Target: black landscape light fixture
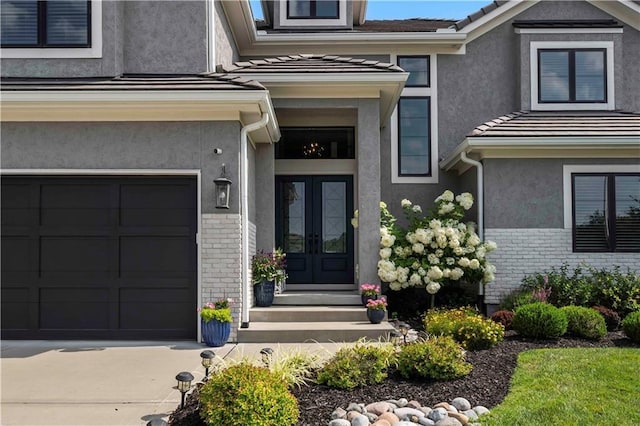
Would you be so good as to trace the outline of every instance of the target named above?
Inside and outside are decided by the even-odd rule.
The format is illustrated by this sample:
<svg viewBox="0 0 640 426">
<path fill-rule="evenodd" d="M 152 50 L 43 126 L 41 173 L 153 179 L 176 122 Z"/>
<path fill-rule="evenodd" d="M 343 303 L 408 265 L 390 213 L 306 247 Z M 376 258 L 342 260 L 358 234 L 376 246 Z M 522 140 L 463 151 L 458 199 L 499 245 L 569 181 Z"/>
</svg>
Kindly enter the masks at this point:
<svg viewBox="0 0 640 426">
<path fill-rule="evenodd" d="M 177 388 L 181 393 L 181 408 L 184 408 L 185 396 L 186 392 L 191 388 L 191 383 L 195 377 L 191 373 L 187 372 L 181 372 L 176 375 L 177 384 Z"/>
<path fill-rule="evenodd" d="M 410 327 L 407 323 L 403 322 L 402 322 L 398 325 L 399 327 L 400 333 L 402 334 L 404 341 L 405 345 L 407 342 L 407 336 L 410 329 Z"/>
<path fill-rule="evenodd" d="M 273 349 L 266 347 L 267 348 L 263 348 L 260 352 L 262 359 L 263 364 L 264 362 L 265 367 L 269 368 L 273 351 Z"/>
<path fill-rule="evenodd" d="M 394 331 L 390 333 L 390 337 L 391 343 L 397 346 L 400 345 L 401 342 L 402 344 L 403 336 L 400 332 L 396 331 Z"/>
<path fill-rule="evenodd" d="M 230 188 L 232 183 L 233 182 L 226 177 L 226 168 L 225 164 L 222 164 L 222 175 L 218 178 L 214 179 L 215 189 L 215 200 L 216 208 L 223 209 L 229 209 L 230 192 Z"/>
<path fill-rule="evenodd" d="M 205 377 L 208 377 L 209 373 L 209 369 L 213 363 L 213 359 L 215 356 L 214 352 L 210 350 L 205 350 L 200 353 L 200 354 L 202 366 L 205 368 Z"/>
<path fill-rule="evenodd" d="M 167 426 L 168 424 L 164 419 L 160 418 L 154 418 L 145 425 L 148 426 Z"/>
</svg>

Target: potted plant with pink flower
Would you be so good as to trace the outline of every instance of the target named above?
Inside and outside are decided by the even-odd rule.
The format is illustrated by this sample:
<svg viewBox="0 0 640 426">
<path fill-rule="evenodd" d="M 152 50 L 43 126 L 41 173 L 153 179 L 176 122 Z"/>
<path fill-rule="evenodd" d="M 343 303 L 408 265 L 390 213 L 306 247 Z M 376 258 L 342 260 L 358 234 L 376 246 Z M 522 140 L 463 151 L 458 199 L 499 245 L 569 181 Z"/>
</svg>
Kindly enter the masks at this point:
<svg viewBox="0 0 640 426">
<path fill-rule="evenodd" d="M 375 284 L 368 283 L 364 283 L 360 286 L 361 294 L 361 299 L 363 306 L 366 306 L 369 300 L 373 299 L 377 299 L 380 293 L 380 286 Z"/>
<path fill-rule="evenodd" d="M 232 299 L 223 299 L 216 300 L 216 302 L 207 302 L 199 311 L 201 319 L 201 327 L 203 340 L 207 346 L 216 347 L 223 346 L 227 341 L 229 337 L 232 318 L 230 306 Z"/>
<path fill-rule="evenodd" d="M 382 296 L 378 299 L 373 299 L 369 300 L 366 306 L 367 308 L 367 316 L 371 323 L 375 324 L 379 324 L 384 319 L 387 306 L 386 297 Z"/>
</svg>

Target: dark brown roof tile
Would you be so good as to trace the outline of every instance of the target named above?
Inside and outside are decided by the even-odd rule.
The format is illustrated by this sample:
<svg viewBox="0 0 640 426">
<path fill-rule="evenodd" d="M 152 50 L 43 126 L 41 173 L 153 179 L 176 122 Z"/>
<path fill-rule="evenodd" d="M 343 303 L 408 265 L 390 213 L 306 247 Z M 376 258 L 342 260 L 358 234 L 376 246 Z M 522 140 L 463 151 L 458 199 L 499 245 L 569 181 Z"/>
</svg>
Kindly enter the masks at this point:
<svg viewBox="0 0 640 426">
<path fill-rule="evenodd" d="M 365 72 L 404 72 L 401 68 L 394 64 L 369 60 L 331 55 L 299 54 L 301 55 L 291 55 L 286 57 L 270 58 L 235 63 L 231 66 L 223 66 L 222 71 L 233 74 L 250 73 L 342 73 Z"/>
</svg>

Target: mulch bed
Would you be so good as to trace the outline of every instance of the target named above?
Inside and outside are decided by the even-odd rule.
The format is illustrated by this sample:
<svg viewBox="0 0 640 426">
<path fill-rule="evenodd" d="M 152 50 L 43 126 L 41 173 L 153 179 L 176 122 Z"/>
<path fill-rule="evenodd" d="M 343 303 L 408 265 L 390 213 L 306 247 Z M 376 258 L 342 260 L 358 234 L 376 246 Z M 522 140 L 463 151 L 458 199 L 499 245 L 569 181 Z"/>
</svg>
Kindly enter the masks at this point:
<svg viewBox="0 0 640 426">
<path fill-rule="evenodd" d="M 466 358 L 473 366 L 472 372 L 467 376 L 456 380 L 440 382 L 426 381 L 417 382 L 404 380 L 395 371 L 381 384 L 368 386 L 349 391 L 329 388 L 321 385 L 312 385 L 292 390 L 298 400 L 300 411 L 299 426 L 326 426 L 334 409 L 338 407 L 346 408 L 349 402 L 366 403 L 389 399 L 405 398 L 417 400 L 423 405 L 431 406 L 443 401 L 450 401 L 456 397 L 463 397 L 469 400 L 473 406 L 480 405 L 491 408 L 502 402 L 508 392 L 511 378 L 516 365 L 518 354 L 523 351 L 542 348 L 599 347 L 640 347 L 632 342 L 621 332 L 610 332 L 601 341 L 592 341 L 576 338 L 564 337 L 557 340 L 535 340 L 520 338 L 512 332 L 508 332 L 505 340 L 491 349 L 467 352 Z M 177 408 L 168 420 L 170 425 L 193 426 L 205 425 L 198 416 L 197 388 L 189 396 L 184 408 Z"/>
</svg>

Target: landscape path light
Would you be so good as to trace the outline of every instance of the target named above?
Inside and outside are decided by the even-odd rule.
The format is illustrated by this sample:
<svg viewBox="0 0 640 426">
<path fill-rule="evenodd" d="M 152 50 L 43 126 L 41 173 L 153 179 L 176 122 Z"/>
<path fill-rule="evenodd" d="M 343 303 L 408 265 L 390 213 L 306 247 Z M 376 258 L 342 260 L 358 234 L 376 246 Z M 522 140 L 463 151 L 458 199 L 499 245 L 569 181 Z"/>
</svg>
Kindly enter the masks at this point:
<svg viewBox="0 0 640 426">
<path fill-rule="evenodd" d="M 176 375 L 177 385 L 178 390 L 181 392 L 181 408 L 184 408 L 185 396 L 186 392 L 191 388 L 191 383 L 195 377 L 191 373 L 187 372 L 181 372 Z"/>
<path fill-rule="evenodd" d="M 397 346 L 398 345 L 402 342 L 402 334 L 399 332 L 394 330 L 394 331 L 390 333 L 390 335 L 391 343 Z"/>
<path fill-rule="evenodd" d="M 263 348 L 260 352 L 260 353 L 262 357 L 262 361 L 267 368 L 269 368 L 271 362 L 271 358 L 273 353 L 273 349 L 268 347 L 267 348 Z"/>
<path fill-rule="evenodd" d="M 407 342 L 407 336 L 410 329 L 410 327 L 407 323 L 403 322 L 402 321 L 399 325 L 400 333 L 402 334 L 404 341 L 405 345 Z"/>
<path fill-rule="evenodd" d="M 213 360 L 215 356 L 214 352 L 210 350 L 205 350 L 200 353 L 200 354 L 202 366 L 205 368 L 205 377 L 208 377 L 209 373 L 209 369 L 211 366 L 213 362 Z"/>
</svg>

